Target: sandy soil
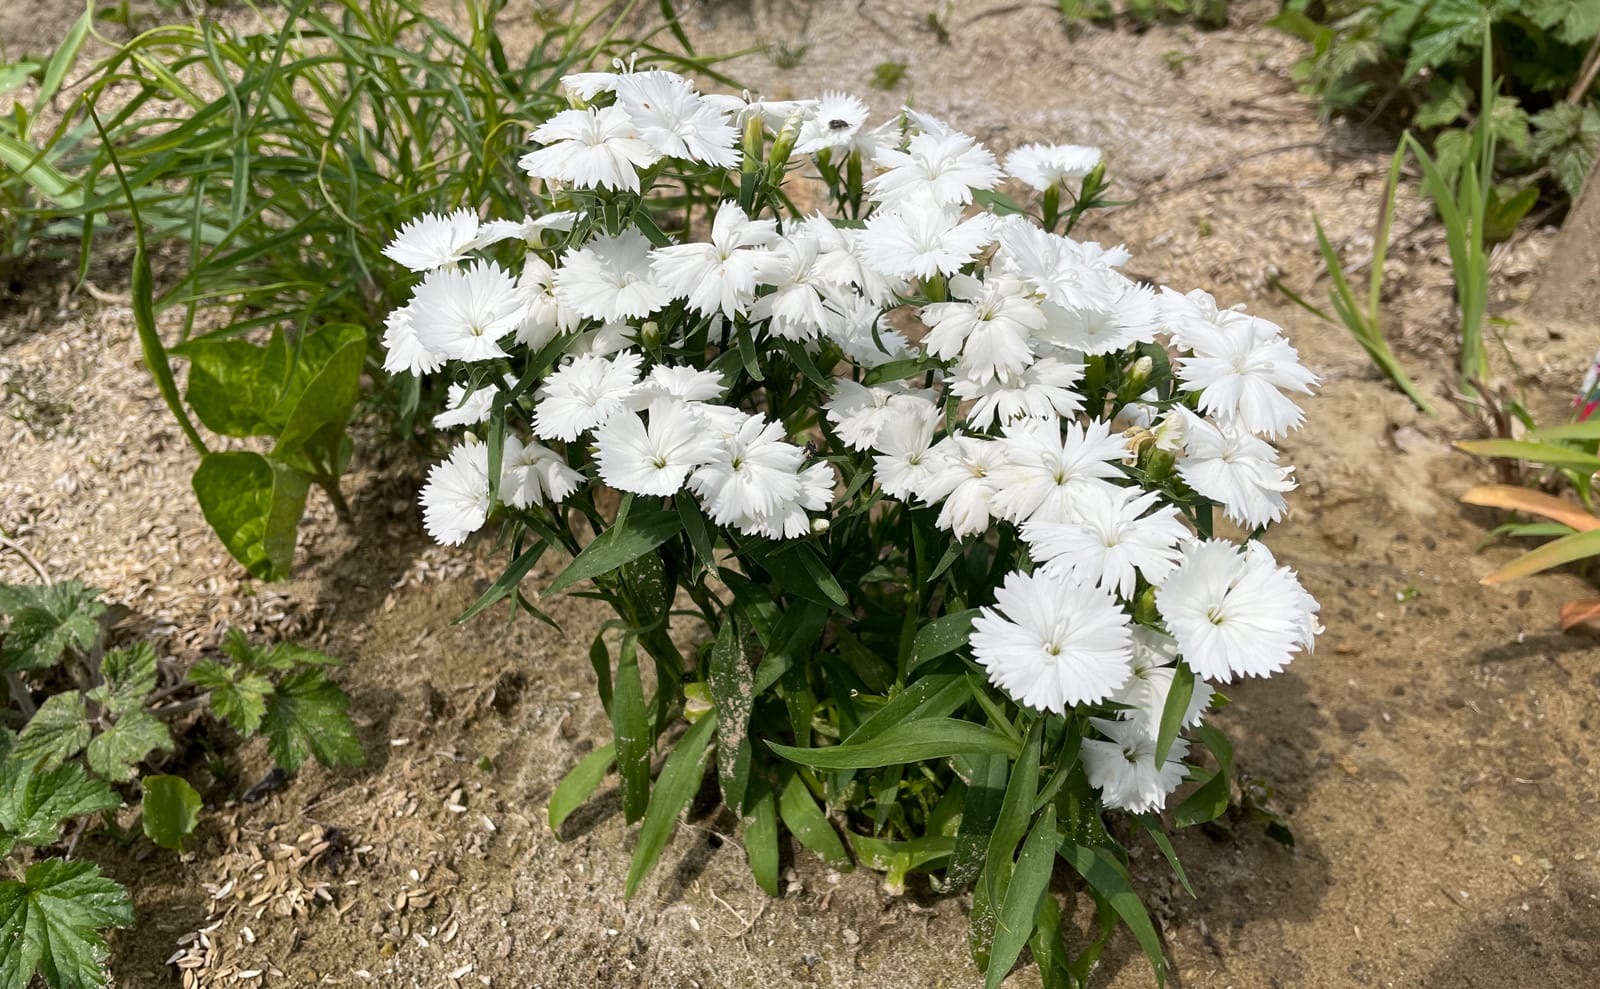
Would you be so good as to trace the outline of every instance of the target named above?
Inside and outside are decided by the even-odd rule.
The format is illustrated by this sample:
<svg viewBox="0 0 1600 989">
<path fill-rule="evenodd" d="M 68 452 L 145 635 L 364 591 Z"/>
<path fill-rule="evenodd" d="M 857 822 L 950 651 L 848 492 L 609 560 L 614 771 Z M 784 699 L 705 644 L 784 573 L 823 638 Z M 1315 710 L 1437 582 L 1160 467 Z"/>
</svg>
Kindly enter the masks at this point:
<svg viewBox="0 0 1600 989">
<path fill-rule="evenodd" d="M 1149 847 L 1137 862 L 1182 987 L 1584 986 L 1600 968 L 1600 840 L 1595 839 L 1597 638 L 1558 634 L 1554 609 L 1586 585 L 1559 573 L 1492 590 L 1476 582 L 1515 548 L 1475 549 L 1494 517 L 1454 501 L 1487 471 L 1448 448 L 1480 427 L 1445 402 L 1450 291 L 1440 235 L 1415 202 L 1404 202 L 1389 294 L 1402 356 L 1447 411 L 1427 420 L 1378 380 L 1343 331 L 1288 308 L 1267 286 L 1272 276 L 1321 297 L 1309 216 L 1316 212 L 1353 262 L 1364 258 L 1388 139 L 1323 125 L 1289 79 L 1296 44 L 1259 26 L 1263 4 L 1239 4 L 1235 28 L 1065 32 L 1048 4 L 955 3 L 945 45 L 925 25 L 933 0 L 808 5 L 798 2 L 705 5 L 686 18 L 702 51 L 771 42 L 806 51 L 791 69 L 756 55 L 730 68 L 773 97 L 853 89 L 885 113 L 907 99 L 1004 148 L 1036 139 L 1101 144 L 1132 205 L 1097 219 L 1089 236 L 1130 245 L 1141 277 L 1211 290 L 1284 323 L 1325 384 L 1286 449 L 1304 484 L 1269 542 L 1321 599 L 1328 635 L 1283 677 L 1238 686 L 1220 720 L 1235 740 L 1239 770 L 1272 790 L 1297 839 L 1287 850 L 1247 821 L 1175 839 L 1199 899 L 1182 894 Z M 632 837 L 609 790 L 554 836 L 542 817 L 554 781 L 608 733 L 583 652 L 602 613 L 582 599 L 549 602 L 564 633 L 496 616 L 450 625 L 500 565 L 490 545 L 445 552 L 426 543 L 412 501 L 421 463 L 365 443 L 350 480 L 358 524 L 343 528 L 317 497 L 303 528 L 299 577 L 276 587 L 246 581 L 210 537 L 186 487 L 191 460 L 141 367 L 126 307 L 63 295 L 41 282 L 0 309 L 0 527 L 29 547 L 56 577 L 80 576 L 131 609 L 130 632 L 154 636 L 175 667 L 210 648 L 226 625 L 299 637 L 350 660 L 343 673 L 372 763 L 359 774 L 312 770 L 257 804 L 237 799 L 269 766 L 254 747 L 210 775 L 198 750 L 176 756 L 203 783 L 209 806 L 197 843 L 180 858 L 139 843 L 87 840 L 80 849 L 135 888 L 140 926 L 113 938 L 118 986 L 219 985 L 866 987 L 973 986 L 962 898 L 887 895 L 871 873 L 831 874 L 803 850 L 793 856 L 783 897 L 769 900 L 749 879 L 729 815 L 698 807 L 636 899 L 620 897 Z M 1536 407 L 1556 416 L 1597 336 L 1595 329 L 1520 321 L 1507 330 L 1507 348 Z M 1500 251 L 1498 310 L 1512 314 L 1549 245 L 1544 231 Z M 1154 984 L 1131 939 L 1120 939 L 1094 978 L 1096 987 Z M 0 12 L 0 37 L 21 46 L 62 26 L 16 14 L 57 8 L 44 0 Z M 910 67 L 899 90 L 871 90 L 872 67 L 891 58 Z M 29 578 L 15 557 L 0 555 L 0 581 Z"/>
</svg>

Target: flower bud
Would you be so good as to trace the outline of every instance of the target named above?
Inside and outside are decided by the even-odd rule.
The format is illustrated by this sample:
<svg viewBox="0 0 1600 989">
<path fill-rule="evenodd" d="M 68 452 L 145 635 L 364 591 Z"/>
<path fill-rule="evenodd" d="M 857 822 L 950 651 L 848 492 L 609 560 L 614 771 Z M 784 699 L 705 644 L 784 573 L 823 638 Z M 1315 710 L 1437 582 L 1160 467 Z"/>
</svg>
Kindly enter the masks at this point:
<svg viewBox="0 0 1600 989">
<path fill-rule="evenodd" d="M 811 531 L 813 535 L 819 535 L 828 531 L 831 524 L 829 519 L 825 518 L 817 518 L 812 520 L 811 527 Z"/>
</svg>

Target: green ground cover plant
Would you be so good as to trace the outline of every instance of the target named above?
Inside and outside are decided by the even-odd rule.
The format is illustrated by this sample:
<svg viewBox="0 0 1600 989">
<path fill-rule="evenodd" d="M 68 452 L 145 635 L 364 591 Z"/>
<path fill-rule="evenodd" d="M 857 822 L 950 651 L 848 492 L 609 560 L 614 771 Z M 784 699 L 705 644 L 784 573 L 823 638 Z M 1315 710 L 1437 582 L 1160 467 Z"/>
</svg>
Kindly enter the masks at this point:
<svg viewBox="0 0 1600 989">
<path fill-rule="evenodd" d="M 310 756 L 331 767 L 357 766 L 365 761 L 342 692 L 326 673 L 337 659 L 289 644 L 258 647 L 237 630 L 229 631 L 218 658 L 201 661 L 175 686 L 159 687 L 158 656 L 147 642 L 107 647 L 115 615 L 99 599 L 99 591 L 74 581 L 33 585 L 0 585 L 0 663 L 8 701 L 0 713 L 0 852 L 11 878 L 0 879 L 0 989 L 24 989 L 36 976 L 53 989 L 87 989 L 105 984 L 106 928 L 131 926 L 135 920 L 130 893 L 91 863 L 73 858 L 77 837 L 64 841 L 64 828 L 76 822 L 78 835 L 94 822 L 127 841 L 111 815 L 137 794 L 143 835 L 164 848 L 178 849 L 199 823 L 202 797 L 182 775 L 150 771 L 159 754 L 175 752 L 174 720 L 198 707 L 245 739 L 262 735 L 279 770 L 293 774 Z"/>
<path fill-rule="evenodd" d="M 38 81 L 37 97 L 0 124 L 0 269 L 75 244 L 80 278 L 96 252 L 127 244 L 142 253 L 134 292 L 145 352 L 159 385 L 201 459 L 195 493 L 229 551 L 253 576 L 279 580 L 291 570 L 296 527 L 311 487 L 324 490 L 342 516 L 347 510 L 338 485 L 351 457 L 348 423 L 361 400 L 404 435 L 440 401 L 411 375 L 388 376 L 376 358 L 383 317 L 397 302 L 395 266 L 380 251 L 395 230 L 418 211 L 463 205 L 504 214 L 521 207 L 527 183 L 513 163 L 527 136 L 522 123 L 565 105 L 553 85 L 561 75 L 620 56 L 693 68 L 716 77 L 715 60 L 671 54 L 652 39 L 676 20 L 645 37 L 619 37 L 618 26 L 635 5 L 539 21 L 540 33 L 526 57 L 512 61 L 499 40 L 506 0 L 462 0 L 455 27 L 410 0 L 294 1 L 259 11 L 273 28 L 243 32 L 206 19 L 158 25 L 119 45 L 98 34 L 91 5 L 53 56 L 0 68 L 0 90 Z M 247 451 L 213 451 L 191 419 L 223 438 L 269 437 Z M 170 359 L 190 362 L 187 392 L 178 396 Z M 43 108 L 74 98 L 57 124 L 43 125 Z M 79 57 L 91 37 L 113 49 L 87 63 Z M 182 314 L 176 330 L 155 331 L 170 311 Z"/>
<path fill-rule="evenodd" d="M 1488 129 L 1496 146 L 1491 169 L 1479 177 L 1488 183 L 1493 175 L 1514 181 L 1514 192 L 1543 185 L 1560 200 L 1575 199 L 1600 144 L 1600 95 L 1595 87 L 1600 68 L 1600 5 L 1582 0 L 1292 0 L 1271 24 L 1308 42 L 1312 51 L 1297 64 L 1297 77 L 1329 113 L 1343 113 L 1368 120 L 1393 120 L 1411 128 L 1426 142 L 1447 182 L 1476 158 L 1477 132 Z M 1502 84 L 1494 107 L 1483 101 L 1478 79 L 1481 65 L 1487 60 Z"/>
</svg>

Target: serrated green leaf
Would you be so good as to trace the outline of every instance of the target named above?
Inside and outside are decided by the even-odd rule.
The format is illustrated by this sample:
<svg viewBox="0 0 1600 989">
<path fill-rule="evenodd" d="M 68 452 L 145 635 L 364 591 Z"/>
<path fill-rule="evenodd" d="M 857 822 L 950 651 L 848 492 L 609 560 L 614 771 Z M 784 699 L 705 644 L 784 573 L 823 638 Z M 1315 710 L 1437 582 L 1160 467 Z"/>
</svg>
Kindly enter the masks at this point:
<svg viewBox="0 0 1600 989">
<path fill-rule="evenodd" d="M 156 749 L 170 751 L 174 745 L 165 724 L 141 709 L 126 710 L 109 729 L 99 733 L 89 743 L 86 750 L 87 761 L 94 772 L 111 781 L 125 781 L 133 775 L 134 767 Z"/>
<path fill-rule="evenodd" d="M 0 667 L 11 671 L 45 668 L 55 663 L 68 648 L 91 649 L 99 635 L 99 621 L 106 607 L 98 599 L 101 591 L 73 579 L 46 586 L 12 585 L 5 587 L 4 609 L 13 619 L 0 642 Z"/>
<path fill-rule="evenodd" d="M 583 804 L 600 784 L 615 763 L 615 743 L 608 743 L 586 755 L 561 781 L 552 792 L 547 805 L 547 818 L 552 831 L 558 831 L 566 819 Z"/>
<path fill-rule="evenodd" d="M 98 867 L 88 862 L 51 858 L 30 866 L 22 882 L 0 881 L 0 984 L 10 989 L 21 989 L 36 971 L 51 989 L 96 989 L 105 984 L 104 964 L 109 949 L 100 931 L 107 927 L 130 927 L 134 919 L 131 899 L 121 886 L 100 874 Z"/>
<path fill-rule="evenodd" d="M 169 775 L 146 776 L 141 782 L 143 792 L 141 800 L 142 826 L 147 837 L 162 847 L 177 850 L 196 827 L 202 804 L 200 796 L 188 782 L 180 777 Z"/>
<path fill-rule="evenodd" d="M 700 786 L 710 755 L 710 743 L 718 723 L 718 714 L 714 711 L 703 716 L 680 738 L 667 758 L 659 778 L 652 790 L 625 885 L 625 897 L 631 897 L 637 890 L 639 884 L 654 866 L 676 825 L 678 817 L 693 799 Z"/>
<path fill-rule="evenodd" d="M 1435 68 L 1478 49 L 1485 34 L 1485 25 L 1488 14 L 1482 0 L 1434 0 L 1426 9 L 1416 34 L 1411 41 L 1410 53 L 1403 72 L 1403 78 L 1411 79 L 1424 68 Z"/>
<path fill-rule="evenodd" d="M 996 754 L 1015 757 L 1019 749 L 1019 743 L 1005 735 L 966 721 L 949 718 L 921 720 L 890 728 L 868 743 L 817 748 L 798 748 L 767 742 L 770 749 L 791 762 L 826 769 L 874 769 L 890 765 L 935 759 L 964 754 Z"/>
<path fill-rule="evenodd" d="M 281 680 L 268 700 L 261 726 L 268 739 L 268 750 L 278 766 L 287 772 L 296 772 L 309 755 L 327 767 L 360 766 L 365 760 L 358 736 L 347 713 L 348 697 L 320 668 L 292 672 Z"/>
<path fill-rule="evenodd" d="M 7 852 L 12 841 L 35 846 L 51 844 L 58 840 L 62 823 L 72 818 L 121 806 L 122 800 L 106 782 L 90 778 L 79 763 L 68 763 L 49 770 L 41 770 L 33 763 L 10 757 L 0 767 L 0 832 L 4 833 Z"/>
<path fill-rule="evenodd" d="M 608 573 L 655 549 L 682 530 L 682 520 L 675 510 L 634 511 L 621 523 L 608 528 L 591 542 L 554 581 L 546 593 L 554 594 L 578 582 Z"/>
<path fill-rule="evenodd" d="M 208 452 L 193 476 L 192 485 L 207 521 L 233 557 L 258 579 L 275 580 L 286 578 L 290 573 L 299 521 L 304 512 L 310 481 L 308 476 L 280 462 L 250 451 Z"/>
<path fill-rule="evenodd" d="M 270 679 L 259 673 L 225 666 L 210 659 L 198 663 L 189 670 L 189 681 L 209 692 L 209 703 L 213 713 L 243 735 L 255 735 L 265 714 L 267 698 L 272 694 L 274 687 Z"/>
<path fill-rule="evenodd" d="M 40 764 L 44 769 L 50 769 L 75 756 L 89 743 L 91 731 L 83 695 L 76 691 L 68 691 L 48 697 L 20 733 L 13 751 L 13 758 Z"/>
<path fill-rule="evenodd" d="M 157 676 L 157 658 L 153 648 L 147 643 L 141 642 L 131 646 L 108 651 L 103 658 L 101 665 L 102 684 L 87 692 L 88 699 L 104 707 L 117 716 L 141 708 L 146 697 L 154 690 Z"/>
</svg>

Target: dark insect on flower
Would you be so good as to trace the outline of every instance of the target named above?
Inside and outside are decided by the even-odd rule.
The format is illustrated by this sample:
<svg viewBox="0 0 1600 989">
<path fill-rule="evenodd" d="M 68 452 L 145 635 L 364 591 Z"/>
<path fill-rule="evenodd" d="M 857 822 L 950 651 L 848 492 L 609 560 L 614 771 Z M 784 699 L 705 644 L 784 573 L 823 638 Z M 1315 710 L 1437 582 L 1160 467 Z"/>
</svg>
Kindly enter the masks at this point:
<svg viewBox="0 0 1600 989">
<path fill-rule="evenodd" d="M 841 119 L 831 119 L 828 125 L 829 129 L 835 131 L 848 129 L 850 125 L 848 121 Z"/>
<path fill-rule="evenodd" d="M 814 441 L 808 441 L 804 448 L 804 453 L 807 458 L 813 457 L 817 454 L 818 450 Z"/>
</svg>

